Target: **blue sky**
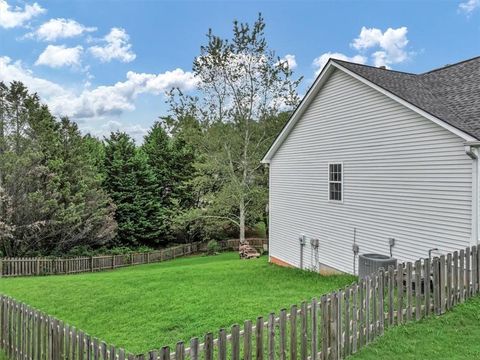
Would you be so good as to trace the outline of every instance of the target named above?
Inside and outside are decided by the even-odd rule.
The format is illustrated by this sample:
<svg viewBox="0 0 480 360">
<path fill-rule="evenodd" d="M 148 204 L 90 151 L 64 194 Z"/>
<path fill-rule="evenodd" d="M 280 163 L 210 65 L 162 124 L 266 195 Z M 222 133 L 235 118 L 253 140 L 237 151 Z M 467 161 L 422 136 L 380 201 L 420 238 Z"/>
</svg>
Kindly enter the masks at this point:
<svg viewBox="0 0 480 360">
<path fill-rule="evenodd" d="M 126 130 L 139 141 L 158 116 L 166 113 L 164 92 L 173 86 L 179 86 L 186 91 L 194 92 L 195 80 L 191 71 L 192 60 L 197 55 L 209 28 L 219 35 L 230 37 L 233 19 L 252 23 L 261 11 L 267 23 L 266 34 L 270 46 L 281 57 L 287 56 L 296 74 L 305 77 L 299 93 L 304 93 L 328 56 L 332 55 L 372 65 L 385 65 L 393 69 L 410 72 L 420 72 L 480 55 L 480 0 L 442 1 L 237 1 L 92 1 L 0 0 L 0 81 L 21 80 L 38 93 L 57 115 L 64 114 L 74 118 L 83 130 L 102 137 L 115 129 Z"/>
</svg>

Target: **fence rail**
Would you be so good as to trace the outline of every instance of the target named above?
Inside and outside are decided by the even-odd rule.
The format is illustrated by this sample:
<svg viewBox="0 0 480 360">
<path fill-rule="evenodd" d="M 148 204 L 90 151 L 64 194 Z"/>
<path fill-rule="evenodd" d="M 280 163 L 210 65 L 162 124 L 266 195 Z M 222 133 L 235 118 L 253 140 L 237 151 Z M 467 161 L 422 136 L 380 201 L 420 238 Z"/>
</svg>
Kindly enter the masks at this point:
<svg viewBox="0 0 480 360">
<path fill-rule="evenodd" d="M 432 259 L 421 259 L 413 263 L 400 264 L 395 268 L 383 269 L 347 287 L 286 309 L 282 309 L 278 314 L 270 313 L 267 318 L 259 317 L 254 321 L 247 320 L 241 325 L 235 324 L 229 329 L 222 328 L 216 334 L 208 333 L 202 338 L 194 338 L 187 342 L 178 342 L 173 349 L 167 346 L 138 355 L 128 354 L 123 350 L 94 338 L 74 328 L 7 297 L 0 297 L 0 346 L 11 360 L 128 360 L 200 360 L 226 359 L 287 360 L 330 360 L 343 359 L 371 342 L 391 327 L 433 315 L 439 315 L 480 292 L 480 251 L 474 246 Z"/>
<path fill-rule="evenodd" d="M 43 275 L 68 274 L 99 271 L 119 268 L 127 266 L 159 262 L 185 256 L 204 251 L 208 248 L 205 242 L 196 242 L 194 243 L 184 244 L 156 251 L 141 253 L 133 253 L 118 255 L 104 255 L 89 257 L 57 258 L 43 258 L 39 257 L 31 258 L 0 258 L 0 277 L 32 276 Z M 238 250 L 239 243 L 238 239 L 219 241 L 220 248 L 223 250 Z M 266 244 L 266 239 L 247 239 L 252 246 L 260 247 Z"/>
</svg>

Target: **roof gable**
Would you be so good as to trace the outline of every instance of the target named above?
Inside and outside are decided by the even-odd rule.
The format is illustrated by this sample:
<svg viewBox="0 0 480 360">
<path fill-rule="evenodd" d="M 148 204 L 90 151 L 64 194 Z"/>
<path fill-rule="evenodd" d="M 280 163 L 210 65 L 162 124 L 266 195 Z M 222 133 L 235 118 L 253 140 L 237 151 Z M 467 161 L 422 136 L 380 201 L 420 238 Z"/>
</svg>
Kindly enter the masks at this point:
<svg viewBox="0 0 480 360">
<path fill-rule="evenodd" d="M 480 57 L 457 65 L 460 70 L 453 66 L 419 75 L 377 68 L 334 59 L 330 59 L 286 124 L 262 160 L 263 163 L 268 163 L 295 125 L 298 120 L 326 82 L 332 72 L 336 69 L 343 71 L 414 111 L 461 137 L 467 141 L 474 141 L 480 139 Z"/>
</svg>

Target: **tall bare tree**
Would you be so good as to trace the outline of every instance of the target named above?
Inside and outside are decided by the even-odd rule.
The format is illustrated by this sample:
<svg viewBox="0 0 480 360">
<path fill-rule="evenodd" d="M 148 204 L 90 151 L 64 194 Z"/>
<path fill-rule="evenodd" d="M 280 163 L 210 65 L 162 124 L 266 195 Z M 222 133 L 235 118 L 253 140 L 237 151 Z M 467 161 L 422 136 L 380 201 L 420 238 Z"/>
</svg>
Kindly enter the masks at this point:
<svg viewBox="0 0 480 360">
<path fill-rule="evenodd" d="M 196 96 L 189 96 L 177 91 L 170 91 L 170 104 L 173 117 L 178 119 L 193 116 L 201 121 L 206 135 L 202 144 L 204 157 L 203 174 L 210 177 L 213 183 L 211 192 L 206 197 L 206 207 L 210 211 L 202 216 L 225 219 L 239 227 L 239 239 L 244 242 L 246 224 L 252 208 L 260 204 L 264 209 L 267 189 L 261 186 L 262 170 L 260 160 L 274 137 L 271 131 L 270 121 L 283 112 L 291 109 L 300 101 L 296 90 L 302 78 L 293 79 L 293 73 L 287 61 L 276 56 L 274 51 L 269 49 L 265 36 L 265 22 L 260 14 L 252 26 L 234 21 L 232 39 L 224 39 L 216 35 L 210 30 L 207 35 L 208 43 L 201 47 L 200 55 L 194 59 L 193 71 L 198 82 Z"/>
</svg>

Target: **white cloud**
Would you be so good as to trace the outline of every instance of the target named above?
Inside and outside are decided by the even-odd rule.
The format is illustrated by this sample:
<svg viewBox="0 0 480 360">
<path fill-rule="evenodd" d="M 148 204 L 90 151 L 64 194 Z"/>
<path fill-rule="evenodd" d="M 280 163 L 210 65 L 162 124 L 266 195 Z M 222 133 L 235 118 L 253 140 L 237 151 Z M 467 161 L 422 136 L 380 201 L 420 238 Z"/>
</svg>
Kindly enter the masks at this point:
<svg viewBox="0 0 480 360">
<path fill-rule="evenodd" d="M 100 138 L 104 137 L 108 137 L 113 132 L 120 131 L 128 133 L 135 141 L 138 144 L 143 142 L 143 137 L 148 134 L 149 129 L 138 124 L 125 124 L 119 121 L 115 120 L 109 120 L 104 124 L 99 127 L 93 127 L 89 126 L 87 127 L 83 127 L 83 130 Z"/>
<path fill-rule="evenodd" d="M 469 14 L 479 7 L 480 7 L 480 0 L 467 0 L 467 1 L 460 3 L 458 7 L 460 11 L 464 12 L 468 14 Z"/>
<path fill-rule="evenodd" d="M 115 83 L 114 85 L 100 86 L 96 88 L 85 90 L 77 96 L 61 96 L 57 97 L 50 102 L 56 113 L 81 118 L 88 118 L 114 114 L 119 114 L 125 111 L 133 111 L 135 108 L 134 100 L 141 94 L 148 94 L 159 95 L 173 87 L 178 87 L 184 90 L 190 90 L 195 87 L 196 81 L 192 73 L 183 71 L 182 69 L 178 69 L 158 74 L 138 73 L 131 71 L 127 72 L 125 81 Z"/>
<path fill-rule="evenodd" d="M 400 63 L 408 59 L 408 54 L 406 47 L 408 43 L 407 34 L 408 30 L 407 27 L 401 27 L 396 29 L 388 28 L 384 33 L 379 29 L 362 27 L 360 34 L 351 44 L 356 50 L 363 51 L 374 48 L 380 49 L 371 54 L 375 66 L 387 66 L 393 64 Z"/>
<path fill-rule="evenodd" d="M 0 27 L 7 28 L 5 29 L 23 26 L 26 22 L 34 17 L 39 15 L 47 11 L 36 2 L 31 5 L 27 4 L 23 8 L 17 7 L 13 8 L 4 0 L 0 0 Z"/>
<path fill-rule="evenodd" d="M 288 65 L 290 70 L 294 70 L 297 67 L 296 56 L 291 54 L 286 54 L 282 59 L 281 57 L 280 62 L 284 63 L 285 61 Z"/>
<path fill-rule="evenodd" d="M 105 85 L 79 91 L 72 90 L 50 81 L 37 77 L 19 62 L 13 62 L 9 57 L 0 57 L 0 81 L 9 82 L 15 80 L 21 81 L 31 90 L 37 92 L 48 105 L 55 115 L 66 115 L 76 119 L 96 119 L 119 114 L 125 111 L 131 111 L 135 109 L 135 99 L 142 94 L 160 95 L 172 87 L 178 87 L 185 91 L 191 90 L 196 86 L 197 82 L 192 73 L 177 69 L 158 74 L 138 73 L 131 71 L 127 73 L 125 81 L 118 82 L 113 85 Z"/>
<path fill-rule="evenodd" d="M 90 47 L 90 51 L 94 57 L 98 58 L 103 62 L 108 62 L 115 59 L 119 60 L 123 62 L 129 62 L 133 61 L 136 57 L 135 53 L 130 50 L 132 46 L 129 41 L 129 36 L 124 29 L 120 28 L 112 28 L 109 34 L 106 35 L 102 41 L 106 44 L 103 46 L 98 46 L 98 45 Z"/>
<path fill-rule="evenodd" d="M 57 46 L 55 45 L 48 45 L 46 49 L 41 53 L 35 63 L 35 65 L 43 65 L 55 68 L 66 66 L 80 66 L 80 58 L 83 51 L 83 47 L 79 46 L 68 48 L 64 45 Z"/>
<path fill-rule="evenodd" d="M 79 36 L 84 33 L 91 32 L 98 30 L 94 27 L 87 27 L 83 25 L 72 19 L 57 18 L 55 19 L 51 19 L 40 26 L 33 32 L 27 34 L 26 37 L 31 38 L 36 38 L 40 40 L 47 41 L 55 41 L 58 39 L 69 38 Z"/>
<path fill-rule="evenodd" d="M 9 57 L 4 56 L 0 56 L 0 81 L 9 82 L 14 81 L 22 81 L 32 92 L 37 92 L 47 99 L 63 93 L 66 90 L 61 86 L 51 81 L 40 78 L 34 76 L 32 72 L 25 68 L 20 61 L 13 62 Z"/>
<path fill-rule="evenodd" d="M 314 59 L 312 64 L 315 69 L 315 75 L 318 75 L 326 64 L 330 58 L 334 58 L 340 60 L 348 61 L 363 64 L 367 63 L 367 57 L 360 55 L 355 55 L 351 57 L 341 53 L 333 52 L 327 52 Z"/>
</svg>

